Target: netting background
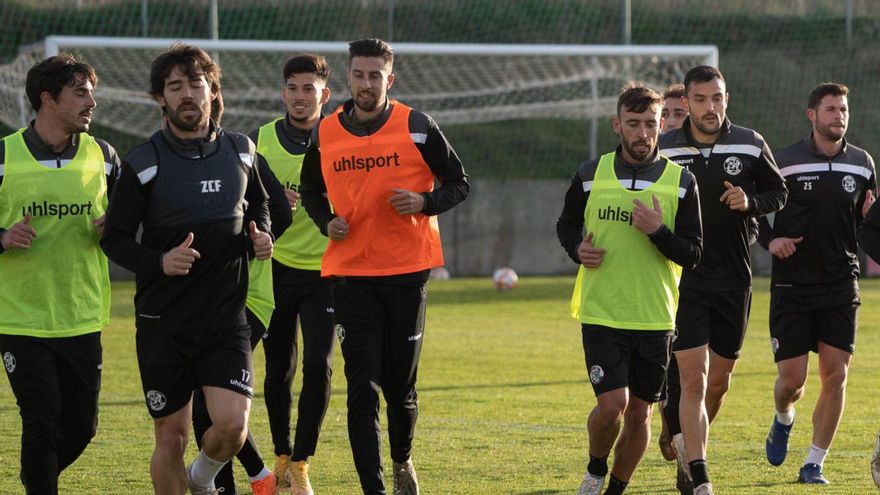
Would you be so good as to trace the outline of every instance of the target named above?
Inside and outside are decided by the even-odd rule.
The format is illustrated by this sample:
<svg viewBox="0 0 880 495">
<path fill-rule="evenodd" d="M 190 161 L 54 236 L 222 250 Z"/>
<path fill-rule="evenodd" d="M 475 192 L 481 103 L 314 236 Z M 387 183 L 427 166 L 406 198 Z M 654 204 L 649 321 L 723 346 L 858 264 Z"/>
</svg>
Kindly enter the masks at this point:
<svg viewBox="0 0 880 495">
<path fill-rule="evenodd" d="M 787 145 L 810 131 L 804 112 L 806 94 L 818 81 L 833 80 L 847 83 L 852 90 L 850 140 L 875 152 L 880 134 L 880 114 L 872 110 L 880 104 L 880 0 L 632 0 L 631 37 L 632 44 L 713 44 L 719 47 L 721 68 L 727 78 L 731 99 L 729 114 L 734 122 L 760 130 L 774 148 Z M 568 178 L 577 163 L 591 155 L 589 115 L 603 114 L 598 135 L 598 150 L 610 149 L 616 142 L 606 118 L 614 109 L 607 99 L 597 106 L 589 100 L 590 83 L 573 75 L 585 60 L 530 60 L 526 57 L 431 60 L 399 57 L 395 70 L 399 79 L 391 94 L 435 116 L 474 177 Z M 342 41 L 376 35 L 396 42 L 611 44 L 624 42 L 623 0 L 218 0 L 218 35 L 224 39 L 307 40 Z M 19 125 L 23 75 L 39 53 L 32 48 L 49 34 L 186 38 L 210 37 L 209 1 L 71 0 L 4 0 L 0 5 L 0 96 L 0 119 L 6 131 Z M 106 49 L 104 54 L 81 53 L 87 61 L 92 56 L 100 77 L 98 119 L 92 133 L 110 140 L 123 153 L 158 121 L 158 110 L 144 112 L 149 53 L 141 55 Z M 219 54 L 225 72 L 224 95 L 244 102 L 241 110 L 229 106 L 224 126 L 247 132 L 253 127 L 254 115 L 267 121 L 284 111 L 277 99 L 284 54 Z M 619 60 L 599 60 L 600 71 L 619 74 L 632 73 L 659 88 L 681 76 L 681 61 L 631 60 L 622 72 Z M 114 94 L 111 82 L 132 77 L 122 72 L 132 66 L 141 67 L 142 86 Z M 330 83 L 337 97 L 345 96 L 345 57 L 331 59 L 334 72 Z M 603 94 L 614 94 L 620 81 L 609 77 L 600 89 Z M 491 88 L 510 87 L 501 99 L 485 99 Z M 130 102 L 127 106 L 101 106 L 101 98 Z"/>
</svg>

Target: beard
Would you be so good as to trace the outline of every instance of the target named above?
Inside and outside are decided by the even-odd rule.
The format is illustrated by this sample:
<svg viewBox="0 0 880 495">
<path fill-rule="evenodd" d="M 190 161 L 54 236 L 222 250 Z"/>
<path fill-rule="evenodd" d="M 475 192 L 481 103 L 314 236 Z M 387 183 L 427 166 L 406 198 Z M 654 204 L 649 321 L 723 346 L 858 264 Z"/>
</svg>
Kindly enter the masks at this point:
<svg viewBox="0 0 880 495">
<path fill-rule="evenodd" d="M 354 100 L 355 105 L 362 111 L 367 112 L 371 112 L 375 110 L 379 106 L 379 102 L 374 93 L 373 92 L 361 91 L 356 94 Z"/>
<path fill-rule="evenodd" d="M 210 103 L 209 101 L 206 108 L 201 108 L 194 103 L 185 103 L 181 104 L 175 109 L 166 106 L 166 112 L 168 120 L 173 126 L 185 131 L 192 132 L 206 126 L 210 116 Z M 181 115 L 183 111 L 193 110 L 194 109 L 199 111 L 194 117 L 185 118 Z"/>
<path fill-rule="evenodd" d="M 704 134 L 711 135 L 718 133 L 720 131 L 722 122 L 724 121 L 723 117 L 717 114 L 705 114 L 701 119 L 697 120 L 690 120 L 698 130 Z M 706 124 L 703 119 L 709 115 L 714 115 L 716 119 L 714 125 L 710 124 Z"/>
<path fill-rule="evenodd" d="M 626 152 L 634 159 L 639 162 L 642 162 L 652 155 L 654 148 L 646 141 L 638 140 L 631 142 L 626 142 L 622 141 L 622 145 Z M 635 146 L 642 146 L 647 151 L 638 151 Z"/>
<path fill-rule="evenodd" d="M 820 135 L 829 140 L 835 142 L 841 140 L 844 136 L 846 131 L 846 127 L 841 130 L 839 127 L 833 127 L 830 125 L 824 125 L 817 122 L 816 125 L 816 130 Z"/>
</svg>

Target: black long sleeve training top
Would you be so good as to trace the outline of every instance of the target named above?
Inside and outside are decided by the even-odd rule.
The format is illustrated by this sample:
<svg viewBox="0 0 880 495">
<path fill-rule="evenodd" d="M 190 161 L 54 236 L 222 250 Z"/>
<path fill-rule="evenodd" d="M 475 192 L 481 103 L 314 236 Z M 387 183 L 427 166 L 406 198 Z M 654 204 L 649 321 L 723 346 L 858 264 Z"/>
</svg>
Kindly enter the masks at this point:
<svg viewBox="0 0 880 495">
<path fill-rule="evenodd" d="M 673 230 L 664 225 L 648 238 L 666 258 L 681 266 L 691 268 L 700 262 L 702 251 L 702 233 L 697 184 L 692 174 L 684 170 L 680 177 L 679 187 L 686 192 L 680 197 Z M 593 159 L 582 163 L 574 175 L 570 186 L 566 193 L 564 206 L 556 226 L 559 241 L 574 262 L 580 264 L 577 250 L 584 238 L 584 213 L 591 191 L 585 191 L 584 183 L 593 180 L 600 159 Z M 653 159 L 643 164 L 635 165 L 625 162 L 620 156 L 620 146 L 617 147 L 615 159 L 615 175 L 628 190 L 643 190 L 654 184 L 660 177 L 665 169 L 666 161 L 655 152 Z"/>
<path fill-rule="evenodd" d="M 774 237 L 803 238 L 792 256 L 782 260 L 774 256 L 772 262 L 772 290 L 808 290 L 856 287 L 859 273 L 857 254 L 856 228 L 863 218 L 861 212 L 867 190 L 876 190 L 875 171 L 872 157 L 864 150 L 845 141 L 839 153 L 831 158 L 817 150 L 811 134 L 791 146 L 778 150 L 775 154 L 780 172 L 785 179 L 789 192 L 788 200 L 784 208 L 774 214 L 760 219 L 759 243 L 767 250 Z"/>
<path fill-rule="evenodd" d="M 101 244 L 108 257 L 136 274 L 137 288 L 135 303 L 138 327 L 178 330 L 219 328 L 245 324 L 245 303 L 247 291 L 247 254 L 251 247 L 246 235 L 251 219 L 262 232 L 271 232 L 266 193 L 261 183 L 257 167 L 268 167 L 256 152 L 253 142 L 243 134 L 227 132 L 212 124 L 208 139 L 179 139 L 169 130 L 157 132 L 145 143 L 131 150 L 124 158 L 122 172 L 110 201 L 104 233 Z M 164 254 L 182 243 L 191 231 L 194 235 L 192 247 L 202 255 L 195 261 L 189 274 L 184 276 L 165 276 L 160 261 Z M 139 243 L 136 236 L 139 225 L 143 225 L 143 233 Z"/>
<path fill-rule="evenodd" d="M 787 190 L 770 149 L 760 134 L 753 130 L 732 124 L 725 118 L 719 139 L 710 147 L 697 143 L 689 133 L 690 121 L 688 117 L 680 128 L 661 135 L 659 143 L 660 153 L 686 168 L 694 175 L 700 191 L 699 197 L 703 231 L 703 256 L 696 268 L 685 268 L 679 287 L 688 289 L 722 291 L 744 290 L 751 287 L 750 246 L 749 232 L 754 218 L 779 210 L 786 202 Z M 742 188 L 748 197 L 748 212 L 732 210 L 719 199 L 726 189 L 724 185 L 725 181 Z"/>
</svg>

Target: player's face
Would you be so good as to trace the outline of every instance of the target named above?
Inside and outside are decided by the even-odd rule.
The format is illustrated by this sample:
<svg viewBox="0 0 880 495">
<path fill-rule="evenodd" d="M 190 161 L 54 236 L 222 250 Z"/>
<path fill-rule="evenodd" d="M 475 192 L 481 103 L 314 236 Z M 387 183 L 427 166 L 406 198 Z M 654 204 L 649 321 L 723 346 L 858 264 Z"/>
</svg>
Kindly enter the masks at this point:
<svg viewBox="0 0 880 495">
<path fill-rule="evenodd" d="M 210 86 L 204 75 L 191 77 L 185 74 L 179 67 L 175 67 L 164 82 L 163 96 L 157 98 L 158 103 L 165 108 L 167 117 L 170 124 L 174 127 L 183 131 L 192 132 L 207 128 L 211 110 L 211 104 L 217 94 L 212 92 Z"/>
<path fill-rule="evenodd" d="M 326 86 L 326 82 L 320 79 L 314 73 L 300 73 L 291 75 L 287 80 L 286 85 L 282 92 L 282 97 L 291 120 L 291 124 L 302 129 L 311 129 L 317 123 L 320 118 L 322 106 L 329 100 L 330 90 Z"/>
<path fill-rule="evenodd" d="M 651 156 L 656 148 L 661 126 L 661 106 L 657 104 L 649 107 L 643 112 L 639 113 L 628 111 L 625 106 L 620 109 L 619 114 L 613 117 L 612 122 L 614 130 L 620 137 L 623 153 L 623 158 L 630 163 L 642 163 Z"/>
<path fill-rule="evenodd" d="M 93 87 L 90 81 L 80 74 L 76 74 L 71 84 L 64 86 L 55 100 L 45 100 L 44 105 L 48 103 L 59 123 L 67 135 L 81 132 L 87 132 L 91 121 L 93 109 L 97 106 L 93 94 Z"/>
<path fill-rule="evenodd" d="M 813 124 L 814 131 L 830 141 L 838 141 L 843 138 L 847 130 L 849 117 L 847 97 L 842 95 L 838 96 L 832 95 L 827 95 L 822 98 L 817 108 L 808 110 L 808 116 Z"/>
<path fill-rule="evenodd" d="M 664 101 L 664 104 L 661 115 L 663 117 L 664 121 L 662 132 L 668 132 L 672 130 L 680 128 L 688 114 L 687 110 L 682 102 L 682 98 L 673 97 Z"/>
<path fill-rule="evenodd" d="M 366 113 L 370 113 L 384 105 L 387 91 L 392 85 L 394 81 L 394 76 L 391 72 L 391 64 L 387 64 L 382 57 L 354 57 L 351 61 L 351 66 L 348 76 L 351 93 L 357 108 Z"/>
<path fill-rule="evenodd" d="M 714 135 L 720 132 L 722 124 L 726 116 L 726 111 L 728 100 L 725 82 L 717 78 L 707 82 L 692 82 L 686 91 L 685 103 L 691 117 L 690 122 L 701 133 L 707 135 Z"/>
</svg>

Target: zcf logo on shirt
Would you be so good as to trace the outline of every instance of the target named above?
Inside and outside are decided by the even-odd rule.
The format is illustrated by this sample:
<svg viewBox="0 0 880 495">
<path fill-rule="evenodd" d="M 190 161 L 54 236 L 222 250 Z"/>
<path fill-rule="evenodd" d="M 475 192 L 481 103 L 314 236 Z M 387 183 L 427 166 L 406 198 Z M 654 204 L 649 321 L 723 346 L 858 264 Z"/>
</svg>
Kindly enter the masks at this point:
<svg viewBox="0 0 880 495">
<path fill-rule="evenodd" d="M 11 352 L 5 352 L 3 356 L 4 365 L 8 373 L 13 373 L 16 367 L 16 360 L 14 356 Z"/>
<path fill-rule="evenodd" d="M 724 163 L 724 167 L 727 174 L 732 175 L 738 175 L 742 171 L 743 165 L 741 161 L 738 157 L 732 156 L 726 159 Z"/>
<path fill-rule="evenodd" d="M 221 180 L 206 180 L 204 181 L 200 181 L 202 187 L 201 192 L 204 193 L 211 193 L 220 191 L 221 184 Z"/>
<path fill-rule="evenodd" d="M 842 187 L 846 192 L 851 193 L 855 191 L 856 187 L 856 182 L 854 178 L 850 175 L 845 175 L 842 180 Z"/>
<path fill-rule="evenodd" d="M 604 370 L 600 365 L 595 365 L 590 368 L 590 372 L 589 374 L 591 382 L 595 385 L 597 385 L 602 382 L 605 376 Z"/>
<path fill-rule="evenodd" d="M 155 390 L 151 390 L 147 392 L 146 396 L 150 409 L 157 412 L 162 410 L 166 406 L 167 402 L 166 398 L 163 393 Z"/>
</svg>

